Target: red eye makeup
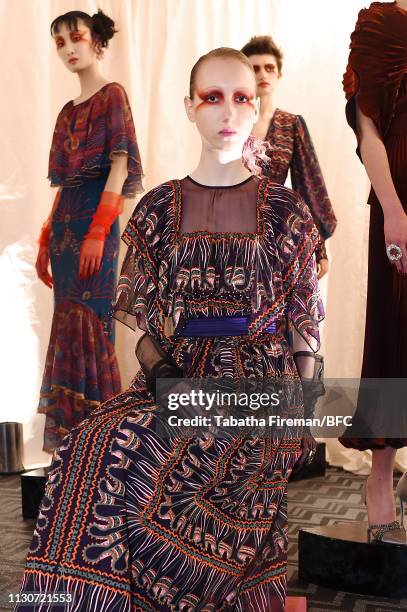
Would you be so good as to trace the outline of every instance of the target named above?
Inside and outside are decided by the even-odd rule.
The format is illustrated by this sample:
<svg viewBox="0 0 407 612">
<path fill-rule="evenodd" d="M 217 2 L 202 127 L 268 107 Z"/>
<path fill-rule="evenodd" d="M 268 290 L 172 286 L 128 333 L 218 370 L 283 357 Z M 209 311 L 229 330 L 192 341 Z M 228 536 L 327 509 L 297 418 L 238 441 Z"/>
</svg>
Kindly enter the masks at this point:
<svg viewBox="0 0 407 612">
<path fill-rule="evenodd" d="M 205 92 L 197 92 L 197 96 L 202 100 L 196 108 L 196 110 L 204 106 L 209 106 L 221 103 L 225 100 L 223 94 L 220 90 L 215 89 L 209 90 Z"/>
<path fill-rule="evenodd" d="M 71 31 L 70 34 L 70 38 L 72 42 L 90 42 L 86 37 L 87 32 L 85 31 Z"/>
<path fill-rule="evenodd" d="M 275 72 L 276 70 L 276 66 L 272 64 L 268 64 L 264 65 L 265 72 Z M 253 67 L 255 74 L 258 74 L 260 72 L 261 66 L 257 65 L 253 65 Z"/>
<path fill-rule="evenodd" d="M 65 42 L 63 38 L 63 37 L 59 37 L 61 36 L 55 38 L 55 42 L 57 49 L 62 48 L 64 46 Z"/>
<path fill-rule="evenodd" d="M 266 64 L 265 66 L 265 70 L 268 72 L 275 72 L 276 68 L 276 66 L 272 64 Z"/>
<path fill-rule="evenodd" d="M 201 92 L 197 91 L 197 95 L 201 101 L 196 108 L 197 110 L 205 106 L 212 106 L 224 103 L 224 93 L 220 90 L 214 89 L 203 92 L 202 90 Z M 250 104 L 254 108 L 252 101 L 254 98 L 254 94 L 241 91 L 237 91 L 233 93 L 233 100 L 237 105 Z"/>
<path fill-rule="evenodd" d="M 90 40 L 86 38 L 87 34 L 87 31 L 81 31 L 71 30 L 69 36 L 71 42 L 76 43 L 81 42 L 85 42 L 91 44 Z M 63 36 L 58 36 L 55 39 L 55 43 L 58 50 L 64 46 L 65 46 L 65 40 Z"/>
<path fill-rule="evenodd" d="M 236 103 L 240 104 L 247 104 L 255 108 L 253 103 L 254 95 L 253 93 L 249 93 L 238 91 L 234 93 L 234 99 Z"/>
</svg>

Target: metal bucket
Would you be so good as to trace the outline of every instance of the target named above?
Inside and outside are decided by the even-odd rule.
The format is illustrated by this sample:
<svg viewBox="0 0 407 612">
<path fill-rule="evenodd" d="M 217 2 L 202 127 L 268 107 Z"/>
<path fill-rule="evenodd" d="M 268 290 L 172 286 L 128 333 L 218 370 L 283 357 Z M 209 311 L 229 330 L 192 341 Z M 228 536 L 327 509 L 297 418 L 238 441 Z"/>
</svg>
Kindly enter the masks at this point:
<svg viewBox="0 0 407 612">
<path fill-rule="evenodd" d="M 13 422 L 4 422 L 0 424 L 0 474 L 14 474 L 24 472 L 24 467 L 22 462 L 23 446 L 23 427 L 21 423 Z"/>
</svg>

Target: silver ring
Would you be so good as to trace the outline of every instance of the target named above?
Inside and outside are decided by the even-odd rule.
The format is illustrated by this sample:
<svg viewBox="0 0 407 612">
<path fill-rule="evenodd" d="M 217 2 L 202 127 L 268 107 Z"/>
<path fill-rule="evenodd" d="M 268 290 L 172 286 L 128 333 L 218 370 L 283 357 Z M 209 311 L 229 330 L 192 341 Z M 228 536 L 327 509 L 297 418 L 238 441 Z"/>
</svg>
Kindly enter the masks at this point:
<svg viewBox="0 0 407 612">
<path fill-rule="evenodd" d="M 393 244 L 389 244 L 386 248 L 386 251 L 388 258 L 391 262 L 398 261 L 402 258 L 403 254 L 401 247 L 399 245 L 392 243 Z"/>
</svg>

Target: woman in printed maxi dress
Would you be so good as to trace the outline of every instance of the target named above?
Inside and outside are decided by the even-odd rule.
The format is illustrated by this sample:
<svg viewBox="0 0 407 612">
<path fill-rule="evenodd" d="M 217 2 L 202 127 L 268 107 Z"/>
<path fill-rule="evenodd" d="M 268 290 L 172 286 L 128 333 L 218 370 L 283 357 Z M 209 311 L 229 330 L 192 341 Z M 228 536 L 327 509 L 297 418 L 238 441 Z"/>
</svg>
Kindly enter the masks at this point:
<svg viewBox="0 0 407 612">
<path fill-rule="evenodd" d="M 98 64 L 102 49 L 115 32 L 112 20 L 100 11 L 92 17 L 84 13 L 74 11 L 58 17 L 50 27 L 58 53 L 65 65 L 79 76 L 82 92 L 79 100 L 68 102 L 58 115 L 54 132 L 49 162 L 49 180 L 58 190 L 52 211 L 41 232 L 37 266 L 38 277 L 48 286 L 54 289 L 55 306 L 38 411 L 45 414 L 44 450 L 51 452 L 58 446 L 68 431 L 80 423 L 96 406 L 121 391 L 120 375 L 114 349 L 114 327 L 106 320 L 113 297 L 116 281 L 119 240 L 118 215 L 121 211 L 123 197 L 133 197 L 141 188 L 141 167 L 130 107 L 123 87 L 117 83 L 107 83 L 99 73 Z M 52 277 L 47 270 L 51 260 Z"/>
<path fill-rule="evenodd" d="M 195 122 L 202 138 L 201 162 L 191 176 L 159 185 L 141 199 L 122 237 L 128 246 L 115 301 L 116 316 L 130 326 L 147 330 L 136 350 L 143 366 L 128 390 L 102 406 L 68 436 L 56 452 L 23 577 L 21 596 L 29 592 L 66 593 L 77 602 L 66 607 L 72 611 L 203 611 L 228 610 L 262 612 L 283 610 L 286 590 L 287 530 L 286 487 L 293 465 L 313 444 L 287 430 L 269 429 L 265 435 L 245 433 L 214 436 L 209 430 L 194 434 L 173 428 L 154 400 L 154 387 L 145 388 L 153 368 L 158 378 L 181 371 L 185 377 L 263 380 L 279 378 L 299 381 L 292 351 L 319 347 L 318 324 L 324 314 L 318 291 L 314 252 L 319 236 L 306 204 L 292 190 L 251 174 L 242 161 L 242 149 L 258 115 L 253 70 L 243 54 L 223 47 L 202 57 L 192 70 L 190 96 L 185 101 L 189 119 Z M 297 405 L 290 406 L 292 415 L 302 414 L 302 397 Z M 216 336 L 208 329 L 202 335 L 202 325 L 218 324 Z M 160 354 L 158 364 L 153 350 Z"/>
</svg>

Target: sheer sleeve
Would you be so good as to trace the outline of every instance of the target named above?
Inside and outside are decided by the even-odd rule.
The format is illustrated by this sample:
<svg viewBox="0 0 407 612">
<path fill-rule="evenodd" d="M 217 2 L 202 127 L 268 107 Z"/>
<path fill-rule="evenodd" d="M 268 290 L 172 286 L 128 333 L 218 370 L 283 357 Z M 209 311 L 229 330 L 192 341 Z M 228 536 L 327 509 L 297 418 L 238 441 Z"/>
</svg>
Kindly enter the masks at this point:
<svg viewBox="0 0 407 612">
<path fill-rule="evenodd" d="M 146 194 L 137 205 L 122 235 L 122 239 L 128 247 L 122 267 L 115 298 L 113 309 L 113 316 L 134 330 L 138 328 L 165 342 L 163 307 L 159 295 L 159 286 L 161 235 L 164 222 L 163 216 L 168 194 L 163 185 Z"/>
<path fill-rule="evenodd" d="M 302 273 L 299 277 L 296 286 L 289 297 L 288 310 L 288 315 L 289 325 L 294 327 L 315 353 L 320 347 L 319 323 L 324 319 L 324 310 L 322 300 L 319 293 L 315 255 L 312 255 L 305 266 Z"/>
<path fill-rule="evenodd" d="M 156 397 L 156 379 L 173 379 L 182 377 L 182 370 L 172 357 L 172 340 L 166 332 L 167 308 L 164 296 L 166 288 L 160 280 L 166 267 L 163 245 L 169 224 L 166 214 L 170 208 L 173 197 L 173 191 L 170 184 L 166 183 L 152 190 L 141 199 L 127 225 L 122 237 L 128 248 L 119 279 L 113 311 L 113 316 L 133 329 L 138 328 L 146 332 L 138 342 L 136 348 L 136 354 L 146 379 L 146 385 L 152 394 Z"/>
<path fill-rule="evenodd" d="M 326 188 L 323 176 L 311 138 L 306 123 L 302 117 L 298 116 L 295 128 L 294 147 L 292 162 L 290 167 L 291 173 L 291 178 L 293 189 L 297 191 L 310 208 L 314 221 L 322 238 L 329 238 L 334 232 L 337 222 Z"/>
<path fill-rule="evenodd" d="M 143 174 L 141 162 L 130 105 L 125 91 L 123 87 L 117 83 L 112 83 L 107 90 L 107 99 L 106 120 L 107 124 L 106 137 L 106 144 L 110 159 L 115 155 L 122 154 L 128 156 L 128 176 L 123 186 L 122 194 L 128 197 L 132 197 L 137 193 L 143 191 L 142 180 Z"/>
<path fill-rule="evenodd" d="M 299 333 L 313 351 L 317 352 L 320 347 L 319 325 L 324 317 L 324 309 L 318 286 L 315 252 L 319 238 L 317 230 L 307 207 L 302 200 L 297 200 L 291 219 L 290 232 L 286 244 L 290 246 L 290 251 L 283 270 L 283 280 L 286 296 L 288 327 L 293 328 Z"/>
</svg>

